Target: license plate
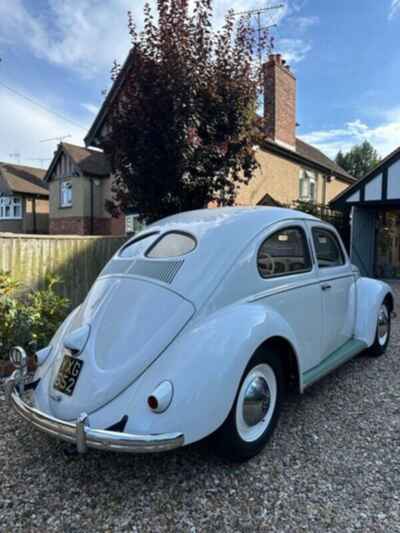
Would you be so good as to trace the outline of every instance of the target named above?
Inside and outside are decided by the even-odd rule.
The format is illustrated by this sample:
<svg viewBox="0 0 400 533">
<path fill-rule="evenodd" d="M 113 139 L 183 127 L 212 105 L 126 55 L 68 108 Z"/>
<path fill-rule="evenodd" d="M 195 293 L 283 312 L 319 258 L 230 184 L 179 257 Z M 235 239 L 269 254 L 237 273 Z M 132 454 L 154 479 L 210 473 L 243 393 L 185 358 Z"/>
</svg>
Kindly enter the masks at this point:
<svg viewBox="0 0 400 533">
<path fill-rule="evenodd" d="M 68 355 L 64 355 L 63 361 L 58 372 L 54 385 L 55 389 L 67 395 L 72 396 L 75 387 L 80 374 L 81 370 L 83 366 L 83 361 L 79 359 L 74 358 Z"/>
</svg>

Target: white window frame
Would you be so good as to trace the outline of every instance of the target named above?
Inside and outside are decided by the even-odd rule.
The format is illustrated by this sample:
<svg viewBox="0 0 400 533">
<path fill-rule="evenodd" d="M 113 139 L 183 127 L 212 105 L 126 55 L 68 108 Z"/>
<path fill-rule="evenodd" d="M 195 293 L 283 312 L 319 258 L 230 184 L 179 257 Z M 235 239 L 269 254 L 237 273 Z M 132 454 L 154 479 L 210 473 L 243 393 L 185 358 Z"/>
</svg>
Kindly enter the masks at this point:
<svg viewBox="0 0 400 533">
<path fill-rule="evenodd" d="M 62 180 L 61 182 L 60 193 L 60 206 L 64 208 L 65 207 L 71 207 L 72 205 L 73 198 L 72 191 L 72 181 L 70 180 Z"/>
<path fill-rule="evenodd" d="M 20 220 L 23 218 L 22 211 L 22 198 L 14 196 L 0 196 L 0 220 Z"/>
<path fill-rule="evenodd" d="M 135 213 L 134 214 L 130 214 L 125 216 L 125 230 L 126 234 L 135 234 L 143 230 L 146 226 L 145 222 L 140 222 L 139 219 L 139 215 Z"/>
<path fill-rule="evenodd" d="M 317 192 L 318 177 L 316 173 L 312 171 L 302 169 L 300 172 L 299 187 L 299 197 L 300 201 L 315 203 L 317 203 L 317 198 L 318 190 Z M 315 185 L 314 186 L 314 193 L 312 196 L 311 189 L 311 184 Z"/>
</svg>

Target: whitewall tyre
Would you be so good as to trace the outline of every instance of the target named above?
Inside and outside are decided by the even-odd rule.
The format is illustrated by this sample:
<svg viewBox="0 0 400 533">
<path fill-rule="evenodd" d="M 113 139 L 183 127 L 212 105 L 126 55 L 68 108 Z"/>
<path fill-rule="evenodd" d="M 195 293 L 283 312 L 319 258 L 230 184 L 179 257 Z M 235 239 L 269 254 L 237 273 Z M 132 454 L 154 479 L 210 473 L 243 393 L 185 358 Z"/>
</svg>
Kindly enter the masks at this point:
<svg viewBox="0 0 400 533">
<path fill-rule="evenodd" d="M 385 354 L 390 339 L 391 327 L 391 315 L 390 310 L 387 303 L 383 302 L 380 307 L 378 313 L 376 329 L 376 333 L 374 343 L 368 350 L 368 354 L 376 357 Z"/>
<path fill-rule="evenodd" d="M 276 425 L 280 413 L 283 395 L 284 381 L 283 369 L 280 356 L 271 351 L 258 350 L 252 357 L 242 377 L 232 409 L 224 423 L 214 436 L 214 440 L 217 453 L 223 457 L 235 461 L 245 461 L 256 455 L 262 450 L 269 439 Z"/>
</svg>

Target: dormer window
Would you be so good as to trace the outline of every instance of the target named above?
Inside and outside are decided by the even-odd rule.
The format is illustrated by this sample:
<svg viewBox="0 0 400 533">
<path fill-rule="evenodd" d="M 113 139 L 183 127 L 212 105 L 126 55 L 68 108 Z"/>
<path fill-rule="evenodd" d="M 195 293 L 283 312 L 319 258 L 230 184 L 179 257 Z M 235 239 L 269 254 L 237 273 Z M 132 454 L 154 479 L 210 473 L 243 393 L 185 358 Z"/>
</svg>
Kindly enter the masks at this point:
<svg viewBox="0 0 400 533">
<path fill-rule="evenodd" d="M 68 180 L 63 180 L 61 184 L 61 194 L 60 203 L 61 207 L 71 207 L 72 205 L 72 182 Z"/>
</svg>

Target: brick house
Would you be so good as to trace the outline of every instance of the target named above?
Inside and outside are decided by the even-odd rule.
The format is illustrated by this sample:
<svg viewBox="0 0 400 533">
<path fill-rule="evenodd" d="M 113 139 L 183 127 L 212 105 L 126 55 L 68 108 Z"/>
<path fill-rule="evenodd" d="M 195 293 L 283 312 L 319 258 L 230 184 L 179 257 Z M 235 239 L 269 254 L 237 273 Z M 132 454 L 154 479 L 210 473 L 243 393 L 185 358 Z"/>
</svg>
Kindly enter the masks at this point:
<svg viewBox="0 0 400 533">
<path fill-rule="evenodd" d="M 259 118 L 266 137 L 261 146 L 257 147 L 257 158 L 259 166 L 249 184 L 239 188 L 236 205 L 288 205 L 300 200 L 325 205 L 356 180 L 319 150 L 296 137 L 296 78 L 280 54 L 271 54 L 264 67 L 265 90 L 264 95 L 264 119 Z M 115 81 L 85 139 L 86 146 L 101 148 L 108 129 L 107 117 L 111 104 L 120 98 L 123 91 L 125 80 L 131 66 L 131 55 L 129 54 L 118 77 Z"/>
<path fill-rule="evenodd" d="M 46 171 L 39 168 L 0 162 L 0 232 L 6 232 L 28 234 L 35 233 L 48 233 L 49 223 L 49 194 L 47 184 L 43 181 Z"/>
<path fill-rule="evenodd" d="M 50 202 L 50 234 L 106 235 L 125 235 L 125 217 L 112 218 L 105 207 L 106 200 L 111 198 L 111 186 L 112 182 L 109 166 L 102 152 L 66 143 L 60 143 L 46 174 L 44 179 L 49 184 Z"/>
<path fill-rule="evenodd" d="M 272 54 L 264 67 L 264 117 L 263 126 L 266 140 L 257 149 L 257 158 L 259 166 L 249 184 L 240 189 L 237 199 L 237 205 L 289 205 L 300 200 L 325 205 L 338 194 L 354 183 L 355 179 L 319 150 L 296 136 L 296 78 L 280 54 Z"/>
</svg>

